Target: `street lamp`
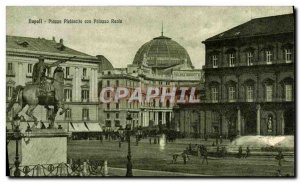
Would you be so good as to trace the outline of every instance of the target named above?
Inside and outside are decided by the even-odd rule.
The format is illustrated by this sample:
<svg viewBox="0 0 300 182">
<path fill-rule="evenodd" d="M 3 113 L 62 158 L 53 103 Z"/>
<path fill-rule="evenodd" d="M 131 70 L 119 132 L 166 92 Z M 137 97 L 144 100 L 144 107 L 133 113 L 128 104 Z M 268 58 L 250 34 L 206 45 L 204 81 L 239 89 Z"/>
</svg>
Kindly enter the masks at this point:
<svg viewBox="0 0 300 182">
<path fill-rule="evenodd" d="M 130 140 L 131 124 L 132 118 L 130 113 L 128 112 L 126 119 L 128 122 L 129 120 L 129 124 L 126 125 L 126 132 L 128 144 L 128 148 L 127 163 L 127 169 L 126 176 L 129 177 L 133 176 L 132 169 L 131 154 Z"/>
<path fill-rule="evenodd" d="M 19 120 L 14 122 L 14 127 L 15 125 L 13 132 L 14 132 L 13 134 L 13 138 L 16 142 L 15 160 L 14 165 L 15 163 L 15 168 L 14 175 L 15 177 L 19 177 L 21 174 L 20 166 L 19 153 L 19 142 L 22 138 L 21 131 L 19 128 L 20 124 L 20 121 Z"/>
</svg>

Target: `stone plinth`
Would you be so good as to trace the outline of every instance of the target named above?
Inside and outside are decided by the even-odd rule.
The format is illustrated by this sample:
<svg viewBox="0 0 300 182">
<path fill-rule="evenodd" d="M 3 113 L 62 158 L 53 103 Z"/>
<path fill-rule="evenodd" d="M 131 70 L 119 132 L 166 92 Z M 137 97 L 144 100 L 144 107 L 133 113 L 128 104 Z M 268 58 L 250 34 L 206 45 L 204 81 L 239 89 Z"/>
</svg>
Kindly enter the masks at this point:
<svg viewBox="0 0 300 182">
<path fill-rule="evenodd" d="M 60 129 L 33 129 L 32 133 L 22 133 L 22 138 L 19 142 L 19 151 L 21 166 L 29 165 L 46 164 L 67 163 L 67 138 L 69 133 L 64 130 Z M 8 145 L 9 164 L 12 165 L 15 160 L 16 144 L 16 140 L 11 140 Z"/>
</svg>

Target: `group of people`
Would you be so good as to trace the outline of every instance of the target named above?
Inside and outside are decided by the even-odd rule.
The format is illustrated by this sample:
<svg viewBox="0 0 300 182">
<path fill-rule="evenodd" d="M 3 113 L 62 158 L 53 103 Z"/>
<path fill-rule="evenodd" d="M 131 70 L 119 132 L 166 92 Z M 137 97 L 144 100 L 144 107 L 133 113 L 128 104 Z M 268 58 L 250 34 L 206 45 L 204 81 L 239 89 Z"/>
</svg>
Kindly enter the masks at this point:
<svg viewBox="0 0 300 182">
<path fill-rule="evenodd" d="M 160 137 L 159 136 L 155 136 L 153 137 L 149 137 L 149 144 L 152 144 L 152 138 L 153 140 L 153 144 L 160 144 Z"/>
<path fill-rule="evenodd" d="M 246 149 L 246 153 L 247 154 L 243 155 L 243 151 L 242 146 L 239 146 L 237 157 L 240 158 L 246 158 L 250 156 L 250 149 L 248 145 Z"/>
</svg>

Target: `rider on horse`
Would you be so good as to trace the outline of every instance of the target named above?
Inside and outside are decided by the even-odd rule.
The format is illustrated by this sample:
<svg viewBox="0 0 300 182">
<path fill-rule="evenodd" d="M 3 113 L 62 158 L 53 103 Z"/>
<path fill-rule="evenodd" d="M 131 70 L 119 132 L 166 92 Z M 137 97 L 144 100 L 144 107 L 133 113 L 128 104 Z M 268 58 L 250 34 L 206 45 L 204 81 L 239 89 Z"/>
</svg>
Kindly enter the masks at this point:
<svg viewBox="0 0 300 182">
<path fill-rule="evenodd" d="M 34 64 L 33 70 L 33 74 L 32 76 L 34 85 L 35 84 L 43 84 L 44 80 L 45 82 L 47 78 L 46 73 L 47 69 L 57 66 L 62 63 L 66 62 L 66 60 L 61 60 L 51 64 L 48 64 L 44 62 L 44 57 L 42 56 L 39 57 L 39 62 Z"/>
</svg>

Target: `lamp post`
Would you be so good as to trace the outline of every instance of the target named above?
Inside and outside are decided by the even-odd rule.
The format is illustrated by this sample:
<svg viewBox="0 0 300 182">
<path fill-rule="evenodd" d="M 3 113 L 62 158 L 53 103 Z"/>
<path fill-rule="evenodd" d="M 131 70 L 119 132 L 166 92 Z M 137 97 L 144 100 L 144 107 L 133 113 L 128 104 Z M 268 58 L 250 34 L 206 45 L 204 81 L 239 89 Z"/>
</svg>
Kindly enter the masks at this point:
<svg viewBox="0 0 300 182">
<path fill-rule="evenodd" d="M 20 141 L 22 137 L 21 132 L 19 128 L 20 122 L 18 121 L 14 123 L 16 124 L 15 125 L 13 137 L 15 139 L 16 143 L 15 160 L 14 165 L 15 163 L 15 168 L 14 175 L 15 177 L 19 177 L 21 174 L 20 166 L 19 153 L 19 141 Z"/>
<path fill-rule="evenodd" d="M 131 122 L 132 118 L 129 112 L 127 114 L 126 120 L 130 121 L 128 122 L 130 123 L 126 125 L 126 132 L 128 144 L 128 148 L 127 163 L 127 169 L 126 176 L 129 177 L 133 176 L 132 169 L 131 154 L 130 138 L 131 126 Z"/>
</svg>

